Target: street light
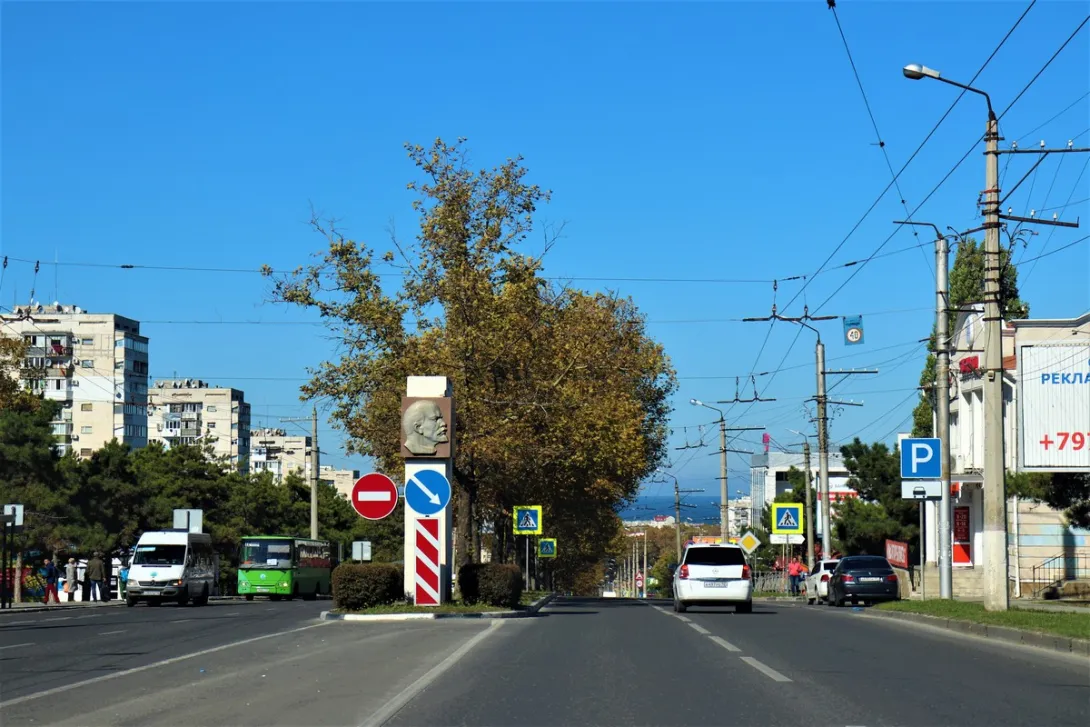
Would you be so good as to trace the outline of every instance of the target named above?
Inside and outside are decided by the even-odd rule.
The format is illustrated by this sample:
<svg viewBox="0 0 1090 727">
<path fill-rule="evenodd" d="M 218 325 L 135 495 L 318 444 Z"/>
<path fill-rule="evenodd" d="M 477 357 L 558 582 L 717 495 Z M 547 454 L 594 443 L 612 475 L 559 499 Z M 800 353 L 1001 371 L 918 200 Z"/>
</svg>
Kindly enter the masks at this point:
<svg viewBox="0 0 1090 727">
<path fill-rule="evenodd" d="M 729 498 L 727 476 L 727 459 L 726 426 L 724 412 L 716 407 L 707 404 L 692 397 L 690 404 L 715 411 L 719 414 L 720 456 L 720 492 L 721 496 L 720 513 L 720 526 L 722 542 L 727 543 L 729 539 Z"/>
<path fill-rule="evenodd" d="M 1005 451 L 1003 411 L 1002 314 L 1000 307 L 1000 207 L 998 161 L 998 121 L 989 95 L 982 90 L 944 78 L 935 70 L 919 64 L 910 64 L 903 68 L 904 77 L 914 80 L 930 78 L 983 96 L 987 104 L 988 116 L 985 135 L 986 174 L 983 205 L 985 240 L 984 321 L 985 374 L 982 386 L 984 403 L 983 490 L 984 511 L 983 536 L 985 589 L 985 606 L 987 610 L 1009 610 L 1007 510 L 1005 487 Z M 948 587 L 944 582 L 945 570 L 940 567 L 940 596 L 952 595 L 952 578 Z"/>
<path fill-rule="evenodd" d="M 814 528 L 813 524 L 814 518 L 814 511 L 812 503 L 811 482 L 811 468 L 809 435 L 789 428 L 789 431 L 803 438 L 804 455 L 805 459 L 805 494 L 807 541 L 807 565 L 812 571 L 814 567 Z M 828 523 L 823 523 L 823 528 L 829 528 Z M 825 558 L 829 557 L 826 553 Z"/>
</svg>

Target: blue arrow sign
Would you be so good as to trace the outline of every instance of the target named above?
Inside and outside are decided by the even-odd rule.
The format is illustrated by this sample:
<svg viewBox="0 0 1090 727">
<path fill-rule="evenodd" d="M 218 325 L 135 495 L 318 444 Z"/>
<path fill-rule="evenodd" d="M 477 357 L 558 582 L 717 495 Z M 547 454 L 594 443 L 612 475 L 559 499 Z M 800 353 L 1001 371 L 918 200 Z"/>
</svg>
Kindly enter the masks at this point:
<svg viewBox="0 0 1090 727">
<path fill-rule="evenodd" d="M 451 485 L 444 475 L 434 470 L 422 470 L 417 472 L 408 479 L 405 485 L 405 502 L 413 511 L 422 516 L 431 516 L 443 510 L 451 500 Z"/>
<path fill-rule="evenodd" d="M 942 477 L 941 445 L 941 438 L 905 438 L 901 444 L 901 478 L 906 479 L 923 479 L 936 480 Z"/>
</svg>

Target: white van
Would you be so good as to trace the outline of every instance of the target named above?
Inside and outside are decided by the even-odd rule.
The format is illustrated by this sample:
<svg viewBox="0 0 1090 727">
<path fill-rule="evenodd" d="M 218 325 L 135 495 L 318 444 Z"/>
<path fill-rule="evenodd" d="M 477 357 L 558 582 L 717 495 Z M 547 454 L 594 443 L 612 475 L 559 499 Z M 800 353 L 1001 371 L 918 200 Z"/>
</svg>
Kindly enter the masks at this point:
<svg viewBox="0 0 1090 727">
<path fill-rule="evenodd" d="M 215 556 L 209 535 L 205 533 L 194 533 L 183 530 L 143 532 L 135 548 L 126 585 L 126 603 L 130 608 L 142 599 L 150 605 L 158 605 L 164 601 L 174 601 L 184 606 L 192 600 L 195 605 L 206 605 L 214 589 L 216 577 Z"/>
</svg>

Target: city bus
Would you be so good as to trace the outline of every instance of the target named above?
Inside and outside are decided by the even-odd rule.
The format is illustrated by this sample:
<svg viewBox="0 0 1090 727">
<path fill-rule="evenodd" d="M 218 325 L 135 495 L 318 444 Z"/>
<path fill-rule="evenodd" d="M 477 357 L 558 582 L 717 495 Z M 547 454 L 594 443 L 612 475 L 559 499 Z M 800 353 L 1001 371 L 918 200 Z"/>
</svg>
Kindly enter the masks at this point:
<svg viewBox="0 0 1090 727">
<path fill-rule="evenodd" d="M 332 568 L 330 542 L 287 536 L 262 536 L 242 537 L 239 557 L 238 578 L 238 593 L 250 601 L 257 595 L 266 596 L 275 601 L 300 597 L 306 600 L 314 600 L 318 595 L 331 593 L 331 578 Z"/>
</svg>

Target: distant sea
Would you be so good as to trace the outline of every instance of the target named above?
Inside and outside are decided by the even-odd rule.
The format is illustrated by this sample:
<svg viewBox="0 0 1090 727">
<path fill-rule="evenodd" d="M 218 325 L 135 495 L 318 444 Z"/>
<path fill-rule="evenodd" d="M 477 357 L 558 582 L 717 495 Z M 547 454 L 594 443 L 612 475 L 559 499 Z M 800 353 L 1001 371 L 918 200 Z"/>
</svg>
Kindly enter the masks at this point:
<svg viewBox="0 0 1090 727">
<path fill-rule="evenodd" d="M 654 515 L 675 516 L 673 495 L 652 495 L 639 497 L 633 506 L 621 511 L 621 516 L 624 521 L 644 521 L 653 519 Z M 718 523 L 720 519 L 720 500 L 718 496 L 711 496 L 704 494 L 686 495 L 684 502 L 696 507 L 683 507 L 681 514 L 683 520 L 688 519 L 698 523 Z"/>
</svg>

